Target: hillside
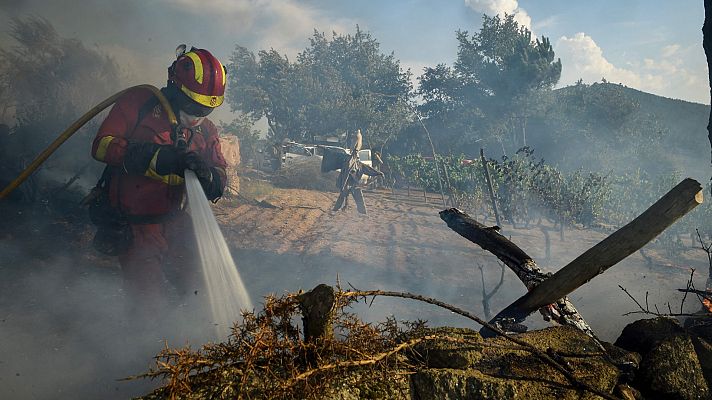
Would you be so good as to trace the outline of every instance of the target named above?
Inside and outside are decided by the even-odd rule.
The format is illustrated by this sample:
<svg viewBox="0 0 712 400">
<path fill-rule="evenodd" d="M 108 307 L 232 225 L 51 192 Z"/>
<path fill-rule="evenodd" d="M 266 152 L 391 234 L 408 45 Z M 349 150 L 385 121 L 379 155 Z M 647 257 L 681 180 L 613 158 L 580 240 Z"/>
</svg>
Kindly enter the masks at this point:
<svg viewBox="0 0 712 400">
<path fill-rule="evenodd" d="M 546 110 L 541 117 L 533 119 L 529 125 L 530 144 L 538 153 L 554 163 L 573 169 L 581 167 L 597 170 L 615 169 L 621 171 L 640 168 L 653 172 L 667 172 L 675 170 L 702 180 L 707 174 L 710 150 L 706 129 L 710 108 L 706 105 L 662 97 L 617 84 L 607 83 L 595 83 L 590 85 L 578 84 L 554 90 L 545 103 Z"/>
</svg>

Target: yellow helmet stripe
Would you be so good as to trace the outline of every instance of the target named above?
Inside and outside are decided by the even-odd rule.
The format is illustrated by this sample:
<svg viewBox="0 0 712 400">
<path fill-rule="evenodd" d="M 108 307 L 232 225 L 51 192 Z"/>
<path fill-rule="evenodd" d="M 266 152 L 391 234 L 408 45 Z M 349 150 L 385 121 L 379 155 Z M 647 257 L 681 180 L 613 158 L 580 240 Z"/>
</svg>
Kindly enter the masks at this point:
<svg viewBox="0 0 712 400">
<path fill-rule="evenodd" d="M 220 67 L 222 74 L 222 81 L 224 87 L 226 84 L 226 72 L 225 67 L 221 64 L 220 63 Z"/>
<path fill-rule="evenodd" d="M 199 56 L 199 55 L 194 52 L 189 52 L 185 54 L 185 55 L 189 57 L 193 61 L 195 74 L 195 80 L 200 84 L 204 83 L 203 82 L 203 67 L 202 62 Z"/>
<path fill-rule="evenodd" d="M 100 161 L 104 161 L 106 156 L 107 151 L 109 146 L 115 137 L 113 136 L 106 136 L 101 138 L 94 156 L 96 160 Z"/>
<path fill-rule="evenodd" d="M 194 92 L 184 85 L 182 85 L 181 90 L 194 101 L 204 106 L 214 108 L 220 106 L 224 100 L 224 96 L 212 96 L 204 95 Z"/>
</svg>

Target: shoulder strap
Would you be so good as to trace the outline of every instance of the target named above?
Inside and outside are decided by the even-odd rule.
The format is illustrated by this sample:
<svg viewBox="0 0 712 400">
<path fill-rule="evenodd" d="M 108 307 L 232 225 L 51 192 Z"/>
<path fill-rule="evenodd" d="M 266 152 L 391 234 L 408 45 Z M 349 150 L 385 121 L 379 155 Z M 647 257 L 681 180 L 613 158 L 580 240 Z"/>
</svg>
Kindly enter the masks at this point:
<svg viewBox="0 0 712 400">
<path fill-rule="evenodd" d="M 159 104 L 159 99 L 155 95 L 151 95 L 151 97 L 143 104 L 139 110 L 137 117 L 136 123 L 133 130 L 137 129 L 140 123 L 146 116 L 150 112 Z"/>
<path fill-rule="evenodd" d="M 108 186 L 112 171 L 112 167 L 111 166 L 107 164 L 104 169 L 100 178 L 98 181 L 96 186 L 102 188 L 107 188 Z"/>
<path fill-rule="evenodd" d="M 140 108 L 137 117 L 136 123 L 133 128 L 134 132 L 145 117 L 155 106 L 159 104 L 158 98 L 153 94 Z M 114 168 L 109 165 L 106 165 L 99 180 L 98 181 L 96 186 L 102 188 L 107 188 L 111 177 L 112 172 Z"/>
</svg>

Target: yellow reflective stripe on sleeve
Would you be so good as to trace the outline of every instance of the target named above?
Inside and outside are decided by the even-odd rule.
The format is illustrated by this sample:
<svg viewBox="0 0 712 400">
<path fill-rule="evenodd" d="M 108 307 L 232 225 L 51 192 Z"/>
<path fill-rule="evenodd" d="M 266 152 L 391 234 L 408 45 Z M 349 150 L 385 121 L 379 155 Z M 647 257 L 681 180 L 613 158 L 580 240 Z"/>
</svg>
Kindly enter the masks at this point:
<svg viewBox="0 0 712 400">
<path fill-rule="evenodd" d="M 182 85 L 181 90 L 192 99 L 200 104 L 205 106 L 214 108 L 220 106 L 223 102 L 225 96 L 212 96 L 204 95 L 194 92 L 188 88 L 184 85 Z"/>
<path fill-rule="evenodd" d="M 185 55 L 191 58 L 193 62 L 194 66 L 195 76 L 195 80 L 200 84 L 204 83 L 203 82 L 203 66 L 199 56 L 194 52 L 189 52 L 185 54 Z"/>
<path fill-rule="evenodd" d="M 156 166 L 158 154 L 160 150 L 155 152 L 153 157 L 150 163 L 149 167 L 144 174 L 147 177 L 161 181 L 166 184 L 174 186 L 180 185 L 184 183 L 184 179 L 178 175 L 174 174 L 165 175 L 161 175 L 156 172 Z"/>
<path fill-rule="evenodd" d="M 116 137 L 110 136 L 104 136 L 100 141 L 95 154 L 95 158 L 99 161 L 104 161 L 106 156 L 107 151 L 110 144 L 115 138 Z"/>
</svg>

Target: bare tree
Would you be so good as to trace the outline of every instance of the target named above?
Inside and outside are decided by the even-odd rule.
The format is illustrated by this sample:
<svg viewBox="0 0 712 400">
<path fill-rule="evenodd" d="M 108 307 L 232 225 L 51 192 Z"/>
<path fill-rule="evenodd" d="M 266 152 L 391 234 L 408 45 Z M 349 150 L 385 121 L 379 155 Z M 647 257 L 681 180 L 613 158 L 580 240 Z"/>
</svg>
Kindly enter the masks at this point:
<svg viewBox="0 0 712 400">
<path fill-rule="evenodd" d="M 488 294 L 484 276 L 484 269 L 482 265 L 478 263 L 478 267 L 480 271 L 482 284 L 482 301 L 484 314 L 486 319 L 490 320 L 492 317 L 490 305 L 490 300 L 503 284 L 504 278 L 505 264 L 500 262 L 497 264 L 500 266 L 501 272 L 499 281 L 495 287 Z"/>
</svg>

